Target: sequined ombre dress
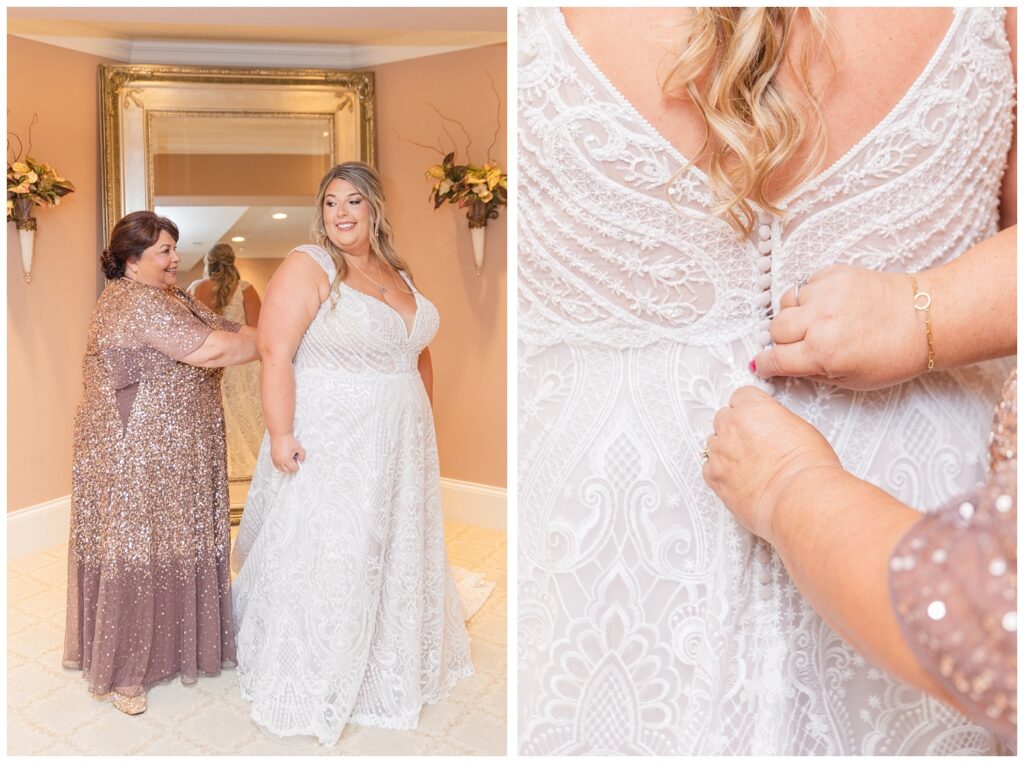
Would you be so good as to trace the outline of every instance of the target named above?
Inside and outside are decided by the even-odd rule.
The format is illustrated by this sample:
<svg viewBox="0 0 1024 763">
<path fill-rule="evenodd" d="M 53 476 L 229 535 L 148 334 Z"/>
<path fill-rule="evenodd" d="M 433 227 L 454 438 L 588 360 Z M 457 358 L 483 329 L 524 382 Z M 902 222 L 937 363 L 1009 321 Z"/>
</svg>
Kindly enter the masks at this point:
<svg viewBox="0 0 1024 763">
<path fill-rule="evenodd" d="M 180 675 L 184 684 L 234 664 L 235 652 L 231 610 L 229 562 L 230 530 L 223 414 L 220 393 L 221 370 L 191 366 L 178 360 L 201 346 L 213 329 L 237 331 L 239 326 L 213 313 L 181 290 L 156 288 L 122 278 L 108 282 L 92 315 L 83 367 L 83 396 L 75 418 L 71 532 L 64 667 L 82 669 L 91 692 L 101 695 L 113 690 L 129 696 L 139 695 L 152 685 Z"/>
<path fill-rule="evenodd" d="M 1008 380 L 996 409 L 989 450 L 990 473 L 985 483 L 917 522 L 899 543 L 890 562 L 890 586 L 893 604 L 907 641 L 928 670 L 974 721 L 996 733 L 1010 748 L 1016 750 L 1017 704 L 1017 540 L 1017 445 L 1016 370 Z"/>
</svg>

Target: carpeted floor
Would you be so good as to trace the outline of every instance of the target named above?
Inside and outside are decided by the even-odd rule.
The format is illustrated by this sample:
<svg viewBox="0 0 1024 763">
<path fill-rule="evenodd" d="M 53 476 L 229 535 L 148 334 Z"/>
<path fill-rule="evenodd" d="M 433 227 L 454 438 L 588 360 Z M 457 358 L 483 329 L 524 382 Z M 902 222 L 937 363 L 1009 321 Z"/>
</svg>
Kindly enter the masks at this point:
<svg viewBox="0 0 1024 763">
<path fill-rule="evenodd" d="M 133 718 L 116 711 L 108 701 L 91 697 L 79 672 L 62 669 L 66 576 L 66 547 L 58 546 L 8 563 L 8 754 L 159 755 L 271 754 L 276 755 L 358 754 L 433 755 L 504 755 L 506 748 L 506 535 L 501 532 L 448 522 L 445 527 L 450 564 L 482 573 L 497 585 L 493 593 L 468 624 L 476 675 L 459 683 L 446 702 L 423 708 L 418 730 L 397 732 L 349 725 L 337 746 L 329 749 L 315 743 L 287 744 L 268 739 L 249 718 L 248 705 L 240 698 L 232 670 L 187 688 L 176 681 L 150 690 L 148 711 Z"/>
</svg>

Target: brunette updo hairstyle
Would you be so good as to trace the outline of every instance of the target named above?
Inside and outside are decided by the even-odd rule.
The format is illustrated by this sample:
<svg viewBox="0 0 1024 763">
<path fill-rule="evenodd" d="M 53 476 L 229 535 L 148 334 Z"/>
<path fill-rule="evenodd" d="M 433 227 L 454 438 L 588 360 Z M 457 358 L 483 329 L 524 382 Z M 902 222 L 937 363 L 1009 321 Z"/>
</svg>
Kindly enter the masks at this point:
<svg viewBox="0 0 1024 763">
<path fill-rule="evenodd" d="M 179 236 L 179 229 L 169 218 L 159 216 L 149 211 L 136 211 L 125 216 L 117 222 L 111 234 L 109 247 L 103 251 L 101 258 L 101 266 L 107 279 L 112 280 L 124 276 L 127 263 L 137 261 L 145 250 L 156 243 L 162 230 L 168 232 L 177 243 Z"/>
</svg>

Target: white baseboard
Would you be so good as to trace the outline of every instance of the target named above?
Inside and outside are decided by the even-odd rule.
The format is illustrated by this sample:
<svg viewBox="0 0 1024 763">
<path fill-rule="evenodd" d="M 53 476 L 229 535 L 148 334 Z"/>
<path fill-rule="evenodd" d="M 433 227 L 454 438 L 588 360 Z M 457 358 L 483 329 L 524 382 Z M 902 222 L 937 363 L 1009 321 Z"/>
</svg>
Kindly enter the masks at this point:
<svg viewBox="0 0 1024 763">
<path fill-rule="evenodd" d="M 441 478 L 441 487 L 443 511 L 446 520 L 506 532 L 506 489 L 452 479 Z"/>
<path fill-rule="evenodd" d="M 7 516 L 7 552 L 8 560 L 16 559 L 62 543 L 67 542 L 70 525 L 70 496 L 64 496 L 37 505 L 9 512 Z"/>
<path fill-rule="evenodd" d="M 7 516 L 7 555 L 9 560 L 16 559 L 67 541 L 70 524 L 70 496 L 64 496 L 41 504 L 9 512 Z M 440 479 L 445 519 L 484 528 L 506 531 L 506 489 L 451 479 Z"/>
</svg>

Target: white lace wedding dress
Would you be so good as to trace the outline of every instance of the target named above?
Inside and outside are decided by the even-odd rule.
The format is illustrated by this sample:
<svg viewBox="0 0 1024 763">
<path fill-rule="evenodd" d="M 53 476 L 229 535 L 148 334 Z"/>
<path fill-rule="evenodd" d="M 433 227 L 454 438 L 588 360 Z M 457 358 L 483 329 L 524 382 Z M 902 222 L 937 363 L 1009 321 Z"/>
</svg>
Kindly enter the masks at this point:
<svg viewBox="0 0 1024 763">
<path fill-rule="evenodd" d="M 295 435 L 307 453 L 299 472 L 287 475 L 274 469 L 269 458 L 269 438 L 264 439 L 232 555 L 238 575 L 233 585 L 240 687 L 256 722 L 277 735 L 313 735 L 326 745 L 336 744 L 347 722 L 393 729 L 415 729 L 422 704 L 441 701 L 458 680 L 473 673 L 462 610 L 445 553 L 436 443 L 431 408 L 417 368 L 419 354 L 436 333 L 439 321 L 435 306 L 416 291 L 417 312 L 410 329 L 395 309 L 342 283 L 336 306 L 327 298 L 304 335 L 295 358 Z M 322 266 L 331 280 L 336 272 L 327 252 L 314 245 L 297 247 Z"/>
<path fill-rule="evenodd" d="M 992 737 L 944 705 L 894 680 L 847 647 L 801 599 L 772 549 L 740 528 L 702 481 L 699 455 L 715 412 L 739 385 L 757 383 L 746 367 L 765 342 L 769 308 L 798 278 L 836 262 L 895 271 L 916 271 L 951 259 L 997 230 L 999 190 L 1011 137 L 1014 86 L 1001 10 L 961 9 L 924 72 L 886 118 L 840 160 L 799 188 L 743 242 L 724 221 L 709 216 L 708 178 L 695 167 L 675 177 L 686 161 L 604 77 L 573 38 L 557 8 L 520 13 L 519 124 L 519 743 L 522 754 L 937 754 L 993 752 Z M 797 380 L 762 386 L 826 434 L 847 468 L 921 509 L 935 508 L 981 479 L 991 411 L 1009 364 L 989 363 L 953 372 L 933 373 L 891 389 L 860 394 Z"/>
<path fill-rule="evenodd" d="M 221 386 L 228 457 L 228 475 L 230 480 L 248 480 L 252 477 L 257 455 L 265 430 L 260 399 L 259 378 L 259 362 L 255 361 L 244 365 L 225 368 Z M 224 318 L 246 325 L 243 291 L 252 285 L 241 279 L 223 312 Z M 195 289 L 201 281 L 195 281 L 188 288 L 189 293 L 195 294 Z"/>
</svg>

